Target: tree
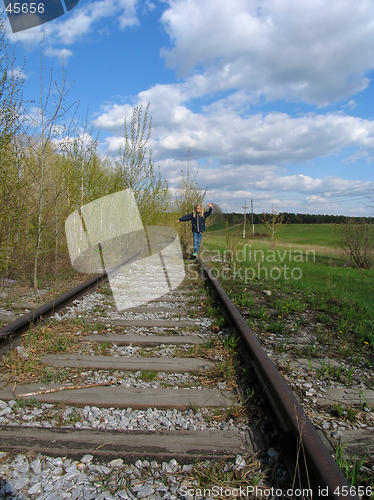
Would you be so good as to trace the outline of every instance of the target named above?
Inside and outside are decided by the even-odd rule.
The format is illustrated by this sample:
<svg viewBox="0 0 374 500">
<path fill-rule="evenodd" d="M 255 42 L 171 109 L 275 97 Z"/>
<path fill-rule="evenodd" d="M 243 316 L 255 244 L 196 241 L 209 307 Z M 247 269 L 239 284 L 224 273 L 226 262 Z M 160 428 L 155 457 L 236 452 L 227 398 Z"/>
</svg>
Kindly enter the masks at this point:
<svg viewBox="0 0 374 500">
<path fill-rule="evenodd" d="M 36 110 L 28 118 L 31 128 L 27 135 L 28 141 L 28 153 L 26 159 L 33 187 L 33 195 L 35 202 L 35 209 L 32 215 L 32 230 L 30 234 L 33 241 L 33 263 L 32 284 L 36 289 L 38 285 L 38 270 L 42 252 L 50 250 L 50 245 L 55 242 L 56 230 L 56 223 L 62 228 L 65 214 L 61 211 L 56 210 L 56 205 L 61 195 L 63 187 L 56 172 L 59 168 L 59 154 L 66 138 L 70 136 L 70 130 L 74 118 L 68 119 L 68 114 L 75 105 L 66 106 L 66 100 L 69 89 L 66 85 L 66 74 L 63 68 L 60 86 L 54 81 L 52 70 L 50 75 L 48 89 L 44 92 L 43 65 L 43 41 L 41 48 L 40 101 Z M 57 215 L 59 220 L 55 221 Z"/>
<path fill-rule="evenodd" d="M 0 112 L 0 152 L 2 158 L 4 153 L 18 131 L 21 127 L 20 117 L 22 113 L 22 104 L 23 106 L 21 91 L 24 81 L 21 75 L 23 70 L 17 70 L 15 66 L 15 55 L 10 49 L 5 40 L 5 30 L 4 21 L 0 19 Z"/>
<path fill-rule="evenodd" d="M 271 238 L 271 248 L 274 249 L 274 237 L 276 232 L 282 224 L 286 223 L 285 220 L 285 214 L 280 214 L 276 209 L 275 210 L 273 204 L 271 213 L 263 213 L 260 217 L 261 222 L 265 224 L 270 232 Z"/>
<path fill-rule="evenodd" d="M 167 182 L 162 180 L 160 171 L 156 174 L 154 161 L 152 159 L 152 152 L 149 142 L 152 128 L 151 123 L 152 119 L 149 116 L 149 105 L 148 103 L 143 115 L 142 110 L 142 106 L 135 107 L 129 125 L 125 117 L 124 124 L 124 131 L 125 143 L 124 147 L 119 150 L 120 159 L 116 161 L 116 165 L 119 177 L 119 182 L 121 189 L 132 189 L 144 225 L 158 225 L 165 212 L 168 194 Z"/>
<path fill-rule="evenodd" d="M 64 188 L 66 195 L 66 200 L 69 213 L 75 210 L 94 199 L 101 197 L 106 191 L 104 184 L 105 175 L 101 166 L 102 162 L 98 152 L 99 140 L 99 135 L 92 125 L 89 124 L 86 116 L 82 121 L 82 125 L 78 127 L 79 121 L 73 133 L 73 134 L 63 140 L 61 144 L 61 163 Z"/>
<path fill-rule="evenodd" d="M 206 221 L 206 225 L 209 226 L 215 224 L 221 224 L 225 223 L 226 219 L 221 207 L 217 203 L 213 202 L 211 202 L 213 209 L 212 215 Z"/>
<path fill-rule="evenodd" d="M 356 264 L 358 268 L 364 269 L 368 269 L 372 267 L 374 259 L 374 228 L 373 224 L 367 223 L 363 224 L 359 223 L 355 223 L 353 219 L 348 219 L 346 224 L 340 225 L 338 229 L 338 242 L 343 251 L 350 256 Z"/>
<path fill-rule="evenodd" d="M 4 21 L 0 20 L 0 27 L 0 269 L 2 275 L 8 276 L 15 261 L 14 254 L 20 239 L 20 229 L 22 222 L 25 199 L 23 190 L 25 183 L 20 163 L 19 146 L 17 135 L 21 128 L 23 105 L 21 90 L 22 90 L 23 80 L 21 70 L 17 70 L 15 66 L 15 57 L 5 40 L 5 30 Z"/>
<path fill-rule="evenodd" d="M 4 25 L 0 23 L 0 276 L 21 280 L 26 277 L 35 287 L 49 274 L 55 278 L 60 265 L 65 266 L 68 256 L 64 227 L 66 217 L 80 206 L 104 195 L 119 190 L 118 176 L 114 165 L 100 155 L 98 148 L 98 138 L 96 132 L 87 124 L 87 120 L 82 124 L 75 119 L 76 106 L 67 104 L 68 89 L 64 69 L 59 84 L 55 80 L 51 71 L 49 79 L 43 73 L 42 43 L 41 51 L 40 98 L 30 112 L 24 108 L 22 98 L 22 72 L 16 68 L 14 55 L 5 42 Z"/>
</svg>

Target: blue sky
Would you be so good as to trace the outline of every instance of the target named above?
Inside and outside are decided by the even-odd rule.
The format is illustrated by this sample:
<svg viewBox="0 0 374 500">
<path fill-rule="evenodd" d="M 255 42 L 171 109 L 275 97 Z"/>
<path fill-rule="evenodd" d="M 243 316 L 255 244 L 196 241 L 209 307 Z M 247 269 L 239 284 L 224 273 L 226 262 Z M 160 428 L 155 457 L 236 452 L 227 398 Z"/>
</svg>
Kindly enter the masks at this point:
<svg viewBox="0 0 374 500">
<path fill-rule="evenodd" d="M 67 81 L 71 86 L 67 102 L 79 102 L 79 112 L 100 128 L 103 153 L 115 158 L 123 139 L 123 120 L 130 117 L 134 106 L 150 104 L 153 126 L 151 141 L 154 159 L 171 188 L 177 188 L 182 169 L 186 168 L 189 147 L 191 171 L 199 168 L 197 180 L 201 187 L 208 190 L 206 201 L 218 203 L 224 211 L 242 211 L 244 203 L 254 199 L 254 212 L 271 211 L 273 205 L 279 211 L 352 215 L 374 215 L 374 101 L 373 97 L 374 43 L 374 5 L 372 0 L 313 0 L 167 0 L 163 1 L 111 0 L 80 0 L 79 4 L 67 14 L 45 25 L 13 34 L 8 24 L 8 42 L 16 47 L 17 64 L 21 67 L 24 56 L 24 98 L 38 102 L 40 86 L 40 44 L 43 37 L 43 65 L 46 78 L 52 66 L 55 81 L 60 81 L 63 55 Z"/>
</svg>

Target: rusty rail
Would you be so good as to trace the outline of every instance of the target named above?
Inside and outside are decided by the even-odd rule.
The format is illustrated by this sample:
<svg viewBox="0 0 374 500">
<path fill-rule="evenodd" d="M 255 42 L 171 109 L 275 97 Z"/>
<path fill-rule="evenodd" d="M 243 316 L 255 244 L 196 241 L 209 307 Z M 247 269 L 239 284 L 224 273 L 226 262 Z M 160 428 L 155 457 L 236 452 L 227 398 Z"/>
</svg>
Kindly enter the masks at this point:
<svg viewBox="0 0 374 500">
<path fill-rule="evenodd" d="M 111 267 L 102 273 L 97 275 L 60 296 L 54 299 L 16 320 L 8 324 L 0 330 L 0 341 L 20 334 L 23 332 L 30 326 L 45 318 L 49 317 L 56 312 L 62 309 L 74 300 L 87 293 L 101 282 L 107 280 L 109 276 L 122 266 L 130 263 L 140 255 L 144 249 L 140 249 Z"/>
<path fill-rule="evenodd" d="M 316 430 L 273 363 L 265 352 L 257 339 L 218 281 L 212 274 L 204 262 L 200 262 L 202 277 L 207 281 L 208 285 L 217 295 L 226 312 L 249 352 L 251 366 L 270 405 L 273 415 L 278 422 L 282 430 L 287 436 L 287 444 L 288 452 L 293 449 L 298 456 L 298 462 L 296 467 L 305 467 L 309 479 L 308 484 L 300 485 L 307 490 L 310 486 L 309 481 L 313 486 L 313 498 L 323 497 L 336 500 L 341 498 L 358 500 L 357 496 L 350 495 L 350 485 L 320 438 Z M 327 487 L 328 496 L 321 494 L 322 490 L 326 493 Z M 299 471 L 295 470 L 296 476 Z"/>
<path fill-rule="evenodd" d="M 104 271 L 104 273 L 97 275 L 60 296 L 55 298 L 31 312 L 24 315 L 18 319 L 8 324 L 0 330 L 0 340 L 9 338 L 11 336 L 19 335 L 32 325 L 43 319 L 51 316 L 56 312 L 63 308 L 74 300 L 88 292 L 91 288 L 96 287 L 99 283 L 107 278 L 107 275 Z"/>
</svg>

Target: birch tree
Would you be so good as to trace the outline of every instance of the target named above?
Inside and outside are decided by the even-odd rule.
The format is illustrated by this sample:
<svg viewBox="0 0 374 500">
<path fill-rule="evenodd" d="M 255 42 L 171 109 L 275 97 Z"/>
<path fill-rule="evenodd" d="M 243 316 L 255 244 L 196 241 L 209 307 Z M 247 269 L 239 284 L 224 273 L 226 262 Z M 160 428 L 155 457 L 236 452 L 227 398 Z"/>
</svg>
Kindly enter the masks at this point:
<svg viewBox="0 0 374 500">
<path fill-rule="evenodd" d="M 63 68 L 62 72 L 61 83 L 57 84 L 53 77 L 53 72 L 51 71 L 46 92 L 44 91 L 43 58 L 41 44 L 41 71 L 39 105 L 28 118 L 32 132 L 28 134 L 30 152 L 28 159 L 31 174 L 33 179 L 35 202 L 36 202 L 33 227 L 33 263 L 32 284 L 36 289 L 38 285 L 38 270 L 43 250 L 48 248 L 51 241 L 54 237 L 55 229 L 50 227 L 50 215 L 53 211 L 53 205 L 56 201 L 56 195 L 61 192 L 61 186 L 58 187 L 56 177 L 53 173 L 53 169 L 56 165 L 57 156 L 60 151 L 65 138 L 69 135 L 73 119 L 68 116 L 71 111 L 74 117 L 74 105 L 67 105 L 66 100 L 69 89 L 66 84 L 66 75 Z"/>
<path fill-rule="evenodd" d="M 149 103 L 144 112 L 142 110 L 142 106 L 135 107 L 129 125 L 125 117 L 124 124 L 124 133 L 125 143 L 124 147 L 119 150 L 120 159 L 116 161 L 116 165 L 118 172 L 121 189 L 132 188 L 142 219 L 144 225 L 156 225 L 160 223 L 160 219 L 165 211 L 168 194 L 167 182 L 162 180 L 160 170 L 157 172 L 152 156 L 152 151 L 149 143 L 152 127 L 152 120 L 149 116 Z"/>
<path fill-rule="evenodd" d="M 270 234 L 271 240 L 271 249 L 274 249 L 275 244 L 274 240 L 275 234 L 283 224 L 288 223 L 285 220 L 285 214 L 281 214 L 278 210 L 274 209 L 273 204 L 271 213 L 263 213 L 260 217 L 261 222 L 265 224 Z"/>
<path fill-rule="evenodd" d="M 21 93 L 23 82 L 22 69 L 17 70 L 14 52 L 5 41 L 5 32 L 4 21 L 0 21 L 0 266 L 1 274 L 7 277 L 12 268 L 12 262 L 17 261 L 13 258 L 20 236 L 19 231 L 21 224 L 22 212 L 24 200 L 22 189 L 24 182 L 20 169 L 19 156 L 16 139 L 21 127 L 22 104 L 22 97 Z"/>
</svg>

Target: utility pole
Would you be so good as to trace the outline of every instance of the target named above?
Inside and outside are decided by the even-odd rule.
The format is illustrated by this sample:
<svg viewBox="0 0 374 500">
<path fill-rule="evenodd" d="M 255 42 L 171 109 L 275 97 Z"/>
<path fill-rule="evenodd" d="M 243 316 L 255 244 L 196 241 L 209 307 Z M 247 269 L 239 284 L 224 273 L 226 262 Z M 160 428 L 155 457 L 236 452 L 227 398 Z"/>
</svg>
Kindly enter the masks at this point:
<svg viewBox="0 0 374 500">
<path fill-rule="evenodd" d="M 245 238 L 246 221 L 246 214 L 247 206 L 247 202 L 245 202 L 245 206 L 241 208 L 244 208 L 244 221 L 243 234 L 243 238 Z"/>
<path fill-rule="evenodd" d="M 254 236 L 254 229 L 253 214 L 253 199 L 251 199 L 251 220 L 252 224 L 253 234 Z"/>
</svg>

